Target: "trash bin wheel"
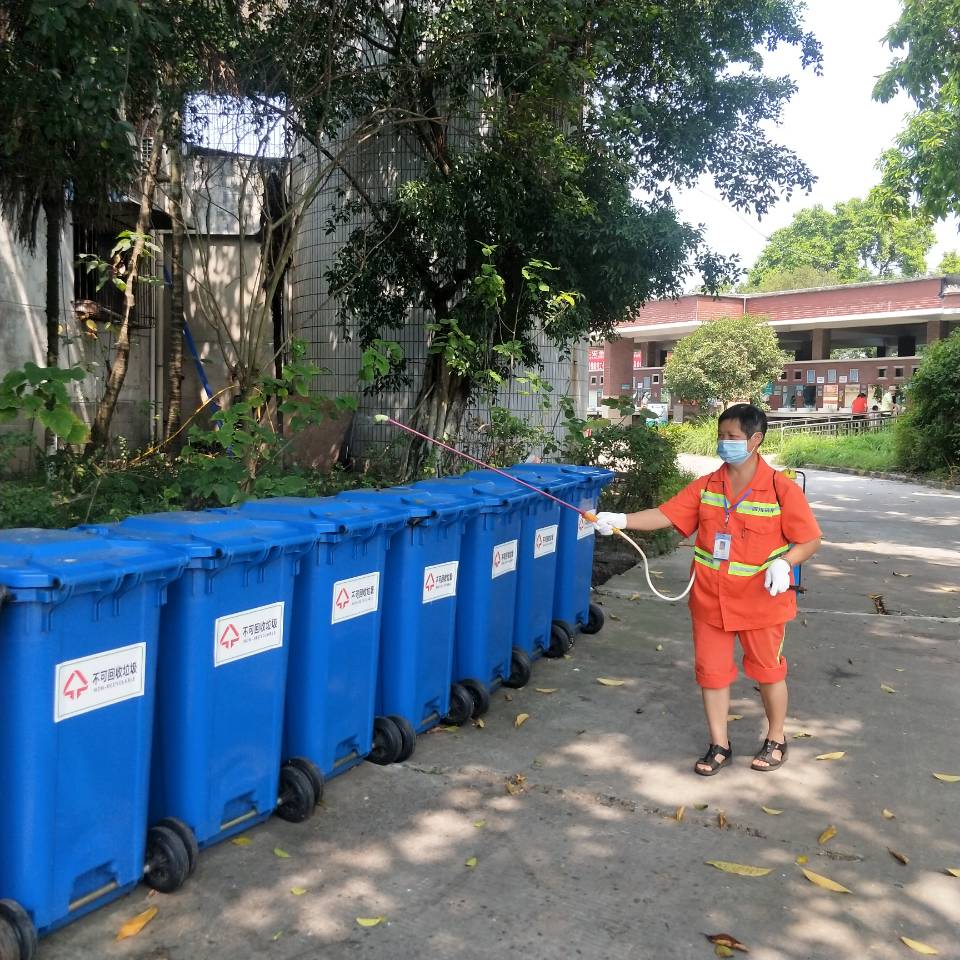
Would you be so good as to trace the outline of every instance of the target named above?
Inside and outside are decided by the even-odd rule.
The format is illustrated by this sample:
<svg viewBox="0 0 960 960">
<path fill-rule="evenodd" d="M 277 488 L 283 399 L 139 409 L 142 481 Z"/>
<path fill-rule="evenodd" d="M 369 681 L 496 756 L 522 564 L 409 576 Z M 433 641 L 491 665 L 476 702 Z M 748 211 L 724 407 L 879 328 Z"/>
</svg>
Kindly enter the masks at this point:
<svg viewBox="0 0 960 960">
<path fill-rule="evenodd" d="M 487 713 L 490 707 L 490 694 L 486 685 L 479 681 L 474 679 L 465 679 L 461 681 L 461 685 L 466 688 L 472 699 L 473 703 L 473 707 L 471 715 L 474 719 L 480 718 Z"/>
<path fill-rule="evenodd" d="M 459 683 L 453 683 L 450 690 L 450 703 L 448 713 L 442 720 L 443 724 L 461 726 L 471 718 L 474 707 L 474 701 L 469 691 Z"/>
<path fill-rule="evenodd" d="M 34 960 L 37 951 L 38 937 L 34 924 L 24 908 L 15 901 L 3 898 L 0 902 L 0 960 Z"/>
<path fill-rule="evenodd" d="M 555 621 L 552 625 L 551 630 L 551 636 L 549 645 L 544 651 L 544 656 L 548 658 L 555 659 L 562 657 L 571 649 L 573 641 L 570 632 L 559 621 Z"/>
<path fill-rule="evenodd" d="M 147 837 L 145 875 L 144 879 L 146 884 L 161 893 L 172 893 L 181 887 L 189 875 L 189 854 L 186 845 L 177 832 L 166 826 L 157 825 L 150 828 Z"/>
<path fill-rule="evenodd" d="M 603 628 L 605 621 L 605 615 L 603 609 L 598 604 L 590 603 L 589 608 L 588 619 L 586 623 L 581 626 L 581 633 L 589 635 L 596 634 Z"/>
<path fill-rule="evenodd" d="M 417 742 L 416 731 L 410 722 L 404 717 L 397 715 L 390 715 L 388 719 L 397 727 L 401 738 L 401 748 L 395 762 L 404 762 L 412 756 L 415 750 Z"/>
<path fill-rule="evenodd" d="M 184 822 L 178 818 L 168 817 L 159 821 L 157 826 L 165 827 L 176 833 L 183 843 L 188 855 L 188 872 L 191 876 L 195 872 L 199 859 L 199 846 L 193 830 Z"/>
<path fill-rule="evenodd" d="M 528 654 L 520 648 L 514 647 L 512 652 L 511 663 L 511 671 L 509 677 L 504 680 L 504 686 L 511 688 L 520 688 L 525 686 L 530 680 L 532 673 L 532 662 Z"/>
<path fill-rule="evenodd" d="M 325 786 L 325 781 L 322 773 L 318 766 L 309 759 L 302 757 L 293 757 L 287 761 L 287 765 L 295 767 L 307 775 L 310 780 L 313 787 L 315 799 L 315 805 L 319 803 L 323 797 Z"/>
<path fill-rule="evenodd" d="M 312 817 L 317 801 L 311 777 L 301 769 L 286 763 L 280 770 L 280 779 L 279 800 L 275 812 L 280 818 L 292 823 L 301 823 Z"/>
<path fill-rule="evenodd" d="M 402 752 L 403 745 L 401 731 L 393 720 L 384 716 L 379 716 L 374 719 L 374 733 L 371 753 L 366 758 L 377 765 L 387 765 L 397 761 Z"/>
</svg>

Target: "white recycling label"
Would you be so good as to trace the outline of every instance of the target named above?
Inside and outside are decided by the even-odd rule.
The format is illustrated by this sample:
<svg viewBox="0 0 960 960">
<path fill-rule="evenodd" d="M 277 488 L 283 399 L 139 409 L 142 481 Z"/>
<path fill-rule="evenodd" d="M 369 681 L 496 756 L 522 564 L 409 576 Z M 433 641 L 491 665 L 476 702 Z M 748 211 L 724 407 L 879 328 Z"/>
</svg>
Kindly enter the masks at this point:
<svg viewBox="0 0 960 960">
<path fill-rule="evenodd" d="M 517 563 L 518 541 L 514 539 L 497 545 L 493 548 L 491 578 L 494 579 L 502 575 L 516 570 Z"/>
<path fill-rule="evenodd" d="M 424 604 L 456 595 L 459 561 L 452 561 L 444 563 L 425 566 L 423 573 L 422 600 Z"/>
<path fill-rule="evenodd" d="M 577 539 L 579 540 L 594 535 L 595 532 L 593 524 L 585 519 L 582 514 L 578 516 L 578 522 Z M 592 511 L 593 508 L 591 504 L 584 504 L 579 508 L 586 511 Z"/>
<path fill-rule="evenodd" d="M 380 573 L 377 571 L 333 583 L 331 625 L 375 612 L 378 608 Z"/>
<path fill-rule="evenodd" d="M 280 601 L 216 618 L 214 634 L 214 663 L 216 667 L 283 646 L 283 629 L 284 602 Z"/>
<path fill-rule="evenodd" d="M 57 664 L 55 670 L 54 723 L 131 699 L 143 696 L 145 687 L 146 644 L 142 642 L 106 651 L 86 657 Z"/>
<path fill-rule="evenodd" d="M 556 552 L 558 525 L 556 524 L 545 526 L 537 529 L 534 540 L 534 559 L 539 558 Z"/>
</svg>

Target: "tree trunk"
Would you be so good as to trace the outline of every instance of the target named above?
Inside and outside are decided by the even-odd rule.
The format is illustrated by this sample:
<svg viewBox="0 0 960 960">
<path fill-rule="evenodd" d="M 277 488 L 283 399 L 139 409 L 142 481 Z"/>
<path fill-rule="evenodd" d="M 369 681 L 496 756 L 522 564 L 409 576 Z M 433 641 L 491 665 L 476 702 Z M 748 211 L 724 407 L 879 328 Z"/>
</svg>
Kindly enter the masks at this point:
<svg viewBox="0 0 960 960">
<path fill-rule="evenodd" d="M 42 202 L 46 221 L 46 244 L 45 248 L 46 266 L 45 312 L 46 318 L 46 366 L 55 368 L 59 366 L 60 306 L 60 271 L 61 237 L 63 218 L 63 207 L 56 197 Z"/>
<path fill-rule="evenodd" d="M 453 371 L 439 355 L 429 357 L 424 373 L 424 377 L 410 426 L 428 436 L 456 446 L 469 398 L 469 380 Z M 421 472 L 430 451 L 426 442 L 414 439 L 411 443 L 403 464 L 403 479 L 412 479 Z"/>
<path fill-rule="evenodd" d="M 86 449 L 87 453 L 107 445 L 111 423 L 128 368 L 130 351 L 130 320 L 135 304 L 135 294 L 138 272 L 138 262 L 143 252 L 145 236 L 150 226 L 152 209 L 164 138 L 163 122 L 158 127 L 155 141 L 158 146 L 152 153 L 142 185 L 140 206 L 135 230 L 137 237 L 130 255 L 126 279 L 124 310 L 116 343 L 114 358 L 110 366 L 104 393 L 99 405 Z"/>
<path fill-rule="evenodd" d="M 170 193 L 172 220 L 171 255 L 171 323 L 169 349 L 167 359 L 167 406 L 163 438 L 168 443 L 180 427 L 182 414 L 181 407 L 183 372 L 184 326 L 184 275 L 183 256 L 185 233 L 182 211 L 182 155 L 180 140 L 175 135 L 169 145 L 169 157 Z M 173 126 L 175 132 L 178 128 L 176 122 Z"/>
</svg>

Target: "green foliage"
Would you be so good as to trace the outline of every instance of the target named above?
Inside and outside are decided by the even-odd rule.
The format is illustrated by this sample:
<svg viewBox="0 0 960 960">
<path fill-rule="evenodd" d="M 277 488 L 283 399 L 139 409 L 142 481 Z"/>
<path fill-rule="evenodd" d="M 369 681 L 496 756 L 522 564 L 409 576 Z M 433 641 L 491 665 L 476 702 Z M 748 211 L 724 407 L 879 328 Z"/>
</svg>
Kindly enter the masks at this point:
<svg viewBox="0 0 960 960">
<path fill-rule="evenodd" d="M 87 374 L 81 369 L 76 367 L 67 369 L 40 367 L 29 361 L 23 368 L 9 371 L 0 382 L 0 423 L 13 421 L 19 417 L 37 420 L 46 428 L 70 444 L 82 444 L 89 434 L 87 427 L 72 411 L 70 398 L 67 388 L 71 382 L 83 380 Z"/>
<path fill-rule="evenodd" d="M 810 466 L 841 467 L 886 472 L 894 470 L 897 464 L 895 435 L 892 429 L 855 435 L 839 436 L 822 436 L 811 434 L 794 434 L 784 441 L 778 458 L 785 466 L 794 467 Z"/>
<path fill-rule="evenodd" d="M 840 285 L 845 282 L 837 271 L 818 268 L 808 264 L 800 264 L 795 266 L 785 267 L 772 267 L 763 271 L 761 275 L 755 276 L 752 280 L 737 286 L 737 293 L 758 293 L 805 289 Z"/>
<path fill-rule="evenodd" d="M 703 324 L 695 331 L 679 341 L 664 370 L 664 381 L 672 396 L 706 407 L 715 400 L 725 406 L 735 399 L 763 404 L 762 390 L 771 382 L 778 379 L 789 356 L 780 349 L 773 329 L 760 316 L 744 315 L 716 319 Z"/>
<path fill-rule="evenodd" d="M 672 423 L 660 429 L 674 439 L 679 452 L 704 456 L 716 456 L 718 429 L 717 417 L 701 417 L 681 424 Z M 779 454 L 782 443 L 782 435 L 780 429 L 770 428 L 765 436 L 760 453 L 766 457 Z"/>
<path fill-rule="evenodd" d="M 813 271 L 813 276 L 822 276 L 831 283 L 846 283 L 897 276 L 916 276 L 926 271 L 925 255 L 936 240 L 928 218 L 905 211 L 892 212 L 883 205 L 883 194 L 875 189 L 870 192 L 865 200 L 857 198 L 835 204 L 831 211 L 819 204 L 797 212 L 790 225 L 774 232 L 748 275 L 747 291 L 773 289 L 794 271 L 802 270 Z"/>
<path fill-rule="evenodd" d="M 918 472 L 954 472 L 960 469 L 960 328 L 951 336 L 928 347 L 908 389 L 906 413 L 898 417 L 896 427 L 898 460 L 905 469 Z"/>
<path fill-rule="evenodd" d="M 937 268 L 936 272 L 946 274 L 960 274 L 960 251 L 955 250 L 951 250 L 945 252 Z"/>
<path fill-rule="evenodd" d="M 906 51 L 895 59 L 876 85 L 873 98 L 887 103 L 902 91 L 913 100 L 917 109 L 908 119 L 893 148 L 884 153 L 881 159 L 882 181 L 885 202 L 893 209 L 902 210 L 912 206 L 937 220 L 960 212 L 960 85 L 960 45 L 957 38 L 957 25 L 960 21 L 960 0 L 904 0 L 900 18 L 888 31 L 886 40 L 892 51 Z"/>
</svg>

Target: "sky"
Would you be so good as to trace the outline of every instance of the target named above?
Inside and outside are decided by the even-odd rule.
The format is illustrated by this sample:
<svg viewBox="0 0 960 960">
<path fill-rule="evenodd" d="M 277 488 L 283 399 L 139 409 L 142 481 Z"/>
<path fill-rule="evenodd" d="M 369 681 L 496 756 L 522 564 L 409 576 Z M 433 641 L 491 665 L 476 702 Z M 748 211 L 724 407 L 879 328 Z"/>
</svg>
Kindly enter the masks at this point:
<svg viewBox="0 0 960 960">
<path fill-rule="evenodd" d="M 739 253 L 742 266 L 749 267 L 759 255 L 772 231 L 787 225 L 798 210 L 818 203 L 828 206 L 855 196 L 863 197 L 880 178 L 875 164 L 882 151 L 892 144 L 913 104 L 904 95 L 886 104 L 875 103 L 870 96 L 877 77 L 884 71 L 893 54 L 881 41 L 888 27 L 899 17 L 900 0 L 808 0 L 805 22 L 823 46 L 823 74 L 817 77 L 810 68 L 802 70 L 797 52 L 792 46 L 767 56 L 767 73 L 792 75 L 799 88 L 784 111 L 782 125 L 770 129 L 775 141 L 794 149 L 819 179 L 810 194 L 796 194 L 789 202 L 781 201 L 760 221 L 752 214 L 736 211 L 722 199 L 709 178 L 703 178 L 695 189 L 674 193 L 675 202 L 686 221 L 705 224 L 708 244 L 720 253 Z M 957 220 L 936 225 L 937 243 L 927 256 L 929 270 L 936 268 L 945 249 L 960 249 Z"/>
</svg>

